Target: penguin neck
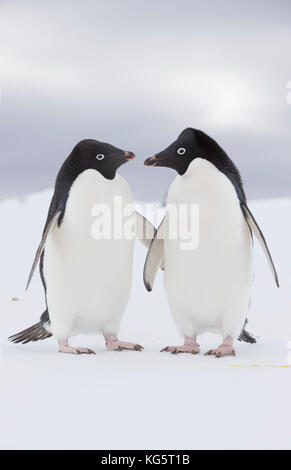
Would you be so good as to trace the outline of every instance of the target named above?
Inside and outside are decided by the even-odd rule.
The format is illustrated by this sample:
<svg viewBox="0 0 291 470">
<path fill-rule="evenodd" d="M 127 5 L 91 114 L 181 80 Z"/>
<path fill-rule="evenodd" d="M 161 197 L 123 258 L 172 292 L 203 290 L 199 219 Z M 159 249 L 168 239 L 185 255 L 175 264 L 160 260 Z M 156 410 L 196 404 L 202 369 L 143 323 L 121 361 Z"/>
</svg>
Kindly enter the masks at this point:
<svg viewBox="0 0 291 470">
<path fill-rule="evenodd" d="M 244 191 L 242 182 L 240 174 L 238 170 L 232 161 L 224 151 L 220 147 L 218 152 L 210 152 L 210 155 L 207 154 L 207 158 L 199 157 L 195 158 L 190 164 L 187 170 L 182 177 L 193 176 L 199 167 L 207 165 L 207 163 L 214 166 L 217 170 L 224 174 L 231 182 L 235 188 L 238 198 L 242 202 L 246 203 L 246 196 Z"/>
</svg>

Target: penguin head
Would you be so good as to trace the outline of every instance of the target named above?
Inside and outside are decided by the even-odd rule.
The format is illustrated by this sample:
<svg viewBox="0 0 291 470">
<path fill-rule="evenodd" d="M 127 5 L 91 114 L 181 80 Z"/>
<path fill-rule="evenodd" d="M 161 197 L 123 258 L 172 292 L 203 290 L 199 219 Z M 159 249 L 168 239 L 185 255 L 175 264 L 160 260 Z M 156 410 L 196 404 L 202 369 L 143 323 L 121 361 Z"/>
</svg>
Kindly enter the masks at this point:
<svg viewBox="0 0 291 470">
<path fill-rule="evenodd" d="M 185 128 L 175 141 L 163 151 L 145 160 L 144 164 L 147 166 L 162 166 L 174 169 L 182 176 L 187 170 L 190 164 L 194 159 L 199 158 L 211 159 L 211 154 L 219 149 L 221 150 L 214 140 L 203 132 L 193 128 Z"/>
<path fill-rule="evenodd" d="M 74 166 L 81 172 L 90 169 L 94 169 L 108 179 L 113 179 L 116 174 L 116 170 L 123 164 L 135 158 L 134 153 L 117 148 L 110 144 L 91 139 L 86 139 L 79 142 L 74 148 L 71 154 L 71 158 L 74 163 Z"/>
</svg>

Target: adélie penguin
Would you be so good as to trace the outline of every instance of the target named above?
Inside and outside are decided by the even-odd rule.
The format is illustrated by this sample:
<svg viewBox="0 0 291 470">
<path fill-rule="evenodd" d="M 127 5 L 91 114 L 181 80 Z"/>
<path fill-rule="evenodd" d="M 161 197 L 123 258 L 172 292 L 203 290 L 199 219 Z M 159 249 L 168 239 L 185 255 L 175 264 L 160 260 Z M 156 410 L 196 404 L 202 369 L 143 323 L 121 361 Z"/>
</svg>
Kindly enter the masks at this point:
<svg viewBox="0 0 291 470">
<path fill-rule="evenodd" d="M 8 338 L 15 343 L 26 343 L 45 339 L 53 335 L 58 340 L 60 352 L 78 354 L 89 354 L 95 352 L 89 349 L 69 346 L 68 340 L 72 335 L 102 332 L 108 350 L 142 350 L 142 345 L 119 341 L 117 334 L 131 291 L 134 238 L 139 238 L 148 247 L 155 233 L 154 227 L 138 213 L 133 213 L 135 232 L 133 236 L 107 236 L 96 238 L 92 231 L 94 220 L 92 209 L 99 204 L 115 219 L 120 217 L 115 204 L 117 196 L 125 208 L 133 204 L 133 198 L 129 184 L 115 171 L 123 164 L 136 157 L 133 153 L 121 150 L 109 144 L 87 138 L 78 143 L 63 164 L 57 176 L 55 187 L 41 241 L 36 253 L 28 281 L 27 288 L 38 263 L 45 294 L 46 308 L 37 324 Z M 122 231 L 127 220 L 121 219 Z"/>
<path fill-rule="evenodd" d="M 247 342 L 256 341 L 244 328 L 251 295 L 251 287 L 253 279 L 253 246 L 252 233 L 256 236 L 264 251 L 276 283 L 279 288 L 278 277 L 264 237 L 248 206 L 239 171 L 223 149 L 210 137 L 203 132 L 192 128 L 186 128 L 169 147 L 145 161 L 145 166 L 162 166 L 174 169 L 178 174 L 168 190 L 166 215 L 158 229 L 148 251 L 144 269 L 144 282 L 148 291 L 152 290 L 155 276 L 160 264 L 164 261 L 164 285 L 171 313 L 178 328 L 185 339 L 184 346 L 169 346 L 161 350 L 175 353 L 185 352 L 195 354 L 201 351 L 197 342 L 197 335 L 204 332 L 215 332 L 222 335 L 223 341 L 220 346 L 205 353 L 218 357 L 235 354 L 233 343 L 238 338 Z M 185 245 L 185 233 L 196 231 L 196 240 L 191 249 Z M 195 226 L 191 228 L 191 207 L 196 208 Z M 179 230 L 181 223 L 187 226 L 181 234 Z"/>
</svg>

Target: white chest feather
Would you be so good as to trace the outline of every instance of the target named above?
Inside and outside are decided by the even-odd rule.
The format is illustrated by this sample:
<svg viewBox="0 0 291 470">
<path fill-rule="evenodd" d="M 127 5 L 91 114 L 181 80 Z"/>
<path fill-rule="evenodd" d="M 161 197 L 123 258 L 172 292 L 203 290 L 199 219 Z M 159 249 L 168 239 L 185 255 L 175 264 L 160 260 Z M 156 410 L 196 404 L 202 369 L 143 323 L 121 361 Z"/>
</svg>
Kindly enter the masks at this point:
<svg viewBox="0 0 291 470">
<path fill-rule="evenodd" d="M 44 262 L 44 273 L 47 286 L 47 299 L 53 333 L 59 337 L 67 336 L 71 334 L 93 332 L 102 329 L 115 331 L 118 327 L 130 293 L 131 286 L 133 251 L 134 240 L 123 239 L 97 239 L 92 236 L 92 228 L 95 220 L 93 208 L 100 204 L 104 204 L 104 209 L 113 222 L 114 218 L 114 198 L 119 195 L 124 205 L 134 203 L 129 186 L 118 174 L 113 180 L 108 180 L 94 170 L 86 170 L 76 179 L 71 188 L 67 202 L 64 219 L 60 228 L 56 227 L 49 236 L 46 244 Z"/>
<path fill-rule="evenodd" d="M 191 204 L 195 205 L 198 216 L 198 223 L 190 229 L 198 234 L 198 244 L 196 248 L 191 250 L 182 249 L 183 241 L 180 236 L 174 240 L 166 238 L 165 243 L 165 286 L 172 313 L 183 334 L 194 334 L 205 330 L 222 331 L 229 329 L 234 330 L 227 334 L 238 334 L 246 315 L 249 301 L 252 276 L 252 243 L 249 229 L 244 219 L 235 190 L 232 184 L 224 174 L 217 170 L 215 166 L 203 159 L 196 159 L 191 164 L 185 175 L 177 177 L 171 185 L 168 196 L 168 206 L 176 206 L 178 213 L 180 204 L 186 205 L 190 225 Z M 171 220 L 171 211 L 167 217 L 167 225 Z"/>
</svg>

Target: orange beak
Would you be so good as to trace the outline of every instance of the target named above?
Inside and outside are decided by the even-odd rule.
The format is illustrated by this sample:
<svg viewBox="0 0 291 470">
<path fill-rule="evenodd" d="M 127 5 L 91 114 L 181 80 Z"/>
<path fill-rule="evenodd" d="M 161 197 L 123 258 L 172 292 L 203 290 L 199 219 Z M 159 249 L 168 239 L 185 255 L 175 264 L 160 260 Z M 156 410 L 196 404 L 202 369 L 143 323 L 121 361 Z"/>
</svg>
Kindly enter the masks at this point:
<svg viewBox="0 0 291 470">
<path fill-rule="evenodd" d="M 152 156 L 154 157 L 151 157 L 145 160 L 144 163 L 145 166 L 155 166 L 157 165 L 157 161 L 156 156 Z"/>
<path fill-rule="evenodd" d="M 128 161 L 132 160 L 136 157 L 134 153 L 130 152 L 126 151 L 128 152 L 125 152 L 124 156 L 127 161 Z"/>
</svg>

